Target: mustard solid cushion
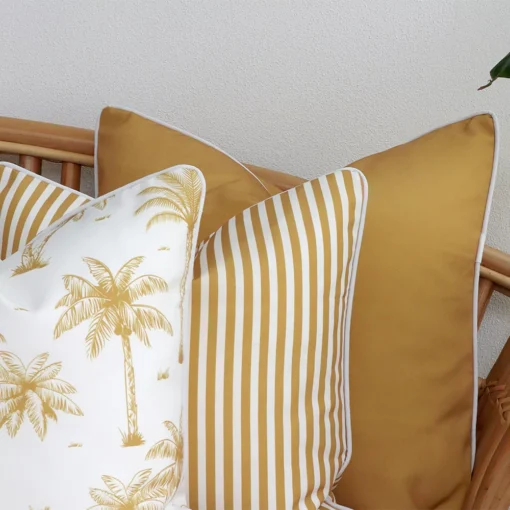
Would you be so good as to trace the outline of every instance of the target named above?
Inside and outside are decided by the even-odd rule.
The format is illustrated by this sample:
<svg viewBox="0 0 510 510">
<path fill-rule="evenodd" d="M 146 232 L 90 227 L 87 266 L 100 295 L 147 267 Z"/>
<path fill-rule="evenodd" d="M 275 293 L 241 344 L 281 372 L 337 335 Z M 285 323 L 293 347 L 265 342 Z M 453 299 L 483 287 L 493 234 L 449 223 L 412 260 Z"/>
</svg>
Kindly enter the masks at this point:
<svg viewBox="0 0 510 510">
<path fill-rule="evenodd" d="M 364 173 L 369 183 L 370 195 L 353 307 L 351 353 L 351 408 L 354 454 L 335 493 L 338 502 L 357 509 L 392 510 L 430 509 L 461 509 L 470 480 L 476 413 L 476 294 L 478 275 L 478 254 L 483 246 L 495 155 L 495 122 L 491 115 L 483 114 L 438 129 L 410 142 L 352 163 Z"/>
<path fill-rule="evenodd" d="M 249 207 L 269 197 L 270 193 L 257 177 L 243 165 L 216 147 L 194 136 L 129 110 L 107 106 L 101 114 L 96 135 L 96 182 L 98 197 L 154 172 L 179 164 L 189 164 L 200 168 L 206 181 L 206 197 L 198 241 L 204 240 L 232 217 Z"/>
</svg>

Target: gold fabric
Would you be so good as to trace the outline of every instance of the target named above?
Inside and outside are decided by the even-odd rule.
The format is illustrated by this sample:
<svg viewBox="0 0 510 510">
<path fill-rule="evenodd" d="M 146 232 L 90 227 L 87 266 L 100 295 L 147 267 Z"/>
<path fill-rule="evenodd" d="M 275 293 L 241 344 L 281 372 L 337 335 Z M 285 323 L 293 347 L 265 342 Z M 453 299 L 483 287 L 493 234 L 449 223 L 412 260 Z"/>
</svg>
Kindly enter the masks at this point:
<svg viewBox="0 0 510 510">
<path fill-rule="evenodd" d="M 278 510 L 331 508 L 331 489 L 343 471 L 350 455 L 351 439 L 349 423 L 347 370 L 350 309 L 367 192 L 364 176 L 353 170 L 344 170 L 322 177 L 260 203 L 233 218 L 208 240 L 197 255 L 193 285 L 190 348 L 188 423 L 190 508 L 197 510 Z"/>
<path fill-rule="evenodd" d="M 492 173 L 495 143 L 494 121 L 490 115 L 480 115 L 442 128 L 411 142 L 352 163 L 367 176 L 370 192 L 363 244 L 360 257 L 353 308 L 351 343 L 351 408 L 353 435 L 353 457 L 335 493 L 339 503 L 356 509 L 391 510 L 431 509 L 460 509 L 470 481 L 474 383 L 473 340 L 473 294 L 476 258 Z"/>
<path fill-rule="evenodd" d="M 102 112 L 99 123 L 96 148 L 97 152 L 98 189 L 100 196 L 147 175 L 174 165 L 185 164 L 194 165 L 201 170 L 206 180 L 206 197 L 203 216 L 199 234 L 199 242 L 205 239 L 232 217 L 249 207 L 269 197 L 270 194 L 261 182 L 244 166 L 220 150 L 195 137 L 130 111 L 107 106 Z"/>
</svg>

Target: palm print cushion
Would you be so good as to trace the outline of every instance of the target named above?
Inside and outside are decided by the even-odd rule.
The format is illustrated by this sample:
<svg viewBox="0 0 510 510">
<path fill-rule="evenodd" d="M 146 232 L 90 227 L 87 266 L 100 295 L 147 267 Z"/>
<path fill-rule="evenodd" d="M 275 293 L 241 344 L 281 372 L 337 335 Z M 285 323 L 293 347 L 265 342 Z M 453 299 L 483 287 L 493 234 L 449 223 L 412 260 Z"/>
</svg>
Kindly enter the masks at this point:
<svg viewBox="0 0 510 510">
<path fill-rule="evenodd" d="M 205 186 L 201 172 L 195 168 L 181 165 L 141 179 L 104 197 L 77 207 L 23 246 L 24 226 L 15 249 L 0 261 L 0 446 L 3 468 L 0 480 L 0 508 L 15 510 L 123 509 L 162 510 L 168 505 L 187 506 L 185 485 L 182 481 L 184 456 L 182 432 L 182 396 L 188 322 L 188 295 L 198 227 L 202 210 Z M 18 177 L 1 180 L 5 201 L 13 198 L 12 184 L 30 178 L 21 195 L 37 190 L 39 176 L 17 169 Z M 13 225 L 19 224 L 19 215 L 14 214 Z"/>
</svg>

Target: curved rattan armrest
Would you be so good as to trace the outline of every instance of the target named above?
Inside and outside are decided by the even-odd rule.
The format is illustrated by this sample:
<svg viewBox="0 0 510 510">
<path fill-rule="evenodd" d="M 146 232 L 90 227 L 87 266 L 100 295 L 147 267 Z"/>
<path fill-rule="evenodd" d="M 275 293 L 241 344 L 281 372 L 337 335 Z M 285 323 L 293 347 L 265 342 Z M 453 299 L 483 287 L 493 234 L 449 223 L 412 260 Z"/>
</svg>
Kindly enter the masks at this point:
<svg viewBox="0 0 510 510">
<path fill-rule="evenodd" d="M 480 388 L 477 424 L 477 451 L 472 480 L 463 510 L 507 510 L 510 505 L 510 342 L 507 342 L 487 379 Z"/>
<path fill-rule="evenodd" d="M 13 143 L 22 145 L 31 146 L 91 156 L 94 156 L 94 133 L 92 130 L 74 127 L 35 121 L 5 117 L 0 117 L 0 142 Z"/>
</svg>

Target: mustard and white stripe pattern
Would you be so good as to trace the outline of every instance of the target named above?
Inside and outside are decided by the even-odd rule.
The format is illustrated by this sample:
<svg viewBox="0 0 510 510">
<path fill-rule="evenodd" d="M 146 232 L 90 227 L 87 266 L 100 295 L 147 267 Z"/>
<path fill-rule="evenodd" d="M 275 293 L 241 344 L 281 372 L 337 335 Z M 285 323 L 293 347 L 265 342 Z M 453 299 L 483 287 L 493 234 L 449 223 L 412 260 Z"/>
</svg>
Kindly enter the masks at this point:
<svg viewBox="0 0 510 510">
<path fill-rule="evenodd" d="M 351 451 L 348 380 L 348 346 L 350 313 L 358 250 L 361 239 L 368 185 L 362 174 L 355 169 L 345 169 L 320 178 L 262 202 L 232 219 L 207 241 L 197 257 L 193 286 L 189 364 L 188 447 L 190 507 L 196 510 L 299 509 L 340 508 L 330 497 L 330 492 L 349 460 Z"/>
<path fill-rule="evenodd" d="M 68 188 L 61 186 L 19 167 L 6 163 L 0 163 L 0 260 L 4 260 L 10 255 L 20 250 L 40 232 L 72 210 L 91 200 L 87 196 Z"/>
</svg>

